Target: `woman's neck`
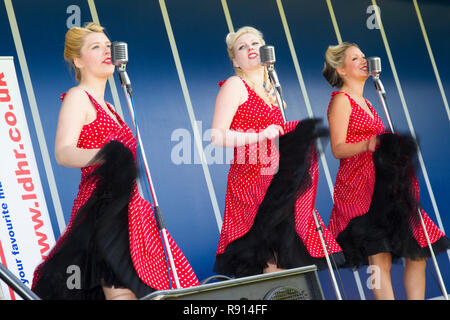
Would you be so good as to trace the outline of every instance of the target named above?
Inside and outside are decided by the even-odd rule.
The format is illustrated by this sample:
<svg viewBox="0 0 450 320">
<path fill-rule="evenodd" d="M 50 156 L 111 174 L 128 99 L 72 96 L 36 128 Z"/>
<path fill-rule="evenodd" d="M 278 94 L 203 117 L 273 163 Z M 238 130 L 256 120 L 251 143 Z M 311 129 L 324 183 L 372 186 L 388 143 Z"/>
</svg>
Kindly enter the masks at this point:
<svg viewBox="0 0 450 320">
<path fill-rule="evenodd" d="M 341 87 L 340 91 L 346 92 L 348 94 L 354 97 L 358 97 L 363 98 L 363 96 L 364 86 L 365 82 L 357 81 L 346 81 L 342 87 Z"/>
<path fill-rule="evenodd" d="M 265 69 L 262 65 L 261 67 L 250 71 L 246 70 L 244 74 L 244 78 L 252 89 L 257 93 L 259 97 L 263 99 L 269 106 L 276 105 L 277 102 L 274 89 L 267 76 L 267 72 L 266 74 Z"/>
<path fill-rule="evenodd" d="M 261 68 L 259 68 L 252 70 L 244 70 L 245 78 L 251 82 L 256 86 L 262 86 L 262 85 L 264 81 L 264 67 L 261 66 Z"/>
<path fill-rule="evenodd" d="M 79 82 L 79 87 L 89 92 L 97 101 L 102 102 L 104 101 L 104 95 L 106 84 L 106 79 L 100 79 L 87 77 L 83 79 Z"/>
</svg>

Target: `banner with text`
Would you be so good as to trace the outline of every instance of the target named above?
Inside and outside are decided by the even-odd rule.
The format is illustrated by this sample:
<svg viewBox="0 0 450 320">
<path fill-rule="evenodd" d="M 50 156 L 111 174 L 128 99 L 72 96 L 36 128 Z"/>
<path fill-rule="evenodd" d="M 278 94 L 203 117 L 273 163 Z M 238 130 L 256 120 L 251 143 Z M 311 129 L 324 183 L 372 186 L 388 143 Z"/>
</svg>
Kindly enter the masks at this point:
<svg viewBox="0 0 450 320">
<path fill-rule="evenodd" d="M 0 57 L 0 153 L 2 158 L 0 168 L 0 204 L 1 208 L 0 229 L 0 255 L 1 263 L 11 271 L 24 284 L 31 288 L 34 269 L 49 252 L 55 241 L 36 161 L 27 123 L 15 69 L 13 57 Z M 3 294 L 5 299 L 19 299 L 20 297 L 2 281 L 0 281 Z"/>
</svg>

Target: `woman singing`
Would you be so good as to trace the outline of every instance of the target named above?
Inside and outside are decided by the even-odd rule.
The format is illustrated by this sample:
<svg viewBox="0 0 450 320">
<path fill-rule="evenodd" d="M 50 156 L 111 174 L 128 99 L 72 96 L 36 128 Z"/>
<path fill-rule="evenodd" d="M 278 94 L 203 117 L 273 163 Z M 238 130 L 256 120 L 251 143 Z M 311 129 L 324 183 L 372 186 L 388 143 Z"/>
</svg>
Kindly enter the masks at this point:
<svg viewBox="0 0 450 320">
<path fill-rule="evenodd" d="M 168 289 L 170 285 L 163 248 L 154 219 L 151 205 L 139 195 L 135 180 L 137 173 L 135 159 L 136 141 L 131 131 L 114 109 L 112 105 L 104 100 L 105 87 L 108 77 L 112 75 L 115 67 L 111 62 L 111 43 L 99 24 L 91 23 L 81 28 L 76 27 L 66 32 L 64 57 L 75 69 L 78 84 L 63 95 L 55 142 L 55 154 L 57 162 L 61 165 L 73 168 L 81 168 L 81 180 L 68 225 L 49 255 L 36 269 L 32 289 L 43 299 L 137 299 L 156 290 Z M 175 242 L 169 237 L 181 286 L 186 287 L 198 284 L 196 276 Z M 69 276 L 80 277 L 75 280 Z"/>
<path fill-rule="evenodd" d="M 268 79 L 266 68 L 260 62 L 259 49 L 264 43 L 261 32 L 252 27 L 242 27 L 234 33 L 228 34 L 226 38 L 228 53 L 237 74 L 219 83 L 221 87 L 216 99 L 212 127 L 212 143 L 218 146 L 234 148 L 234 158 L 231 162 L 226 193 L 224 219 L 216 255 L 215 272 L 234 277 L 240 277 L 314 264 L 324 266 L 324 255 L 314 223 L 313 214 L 318 173 L 315 149 L 315 139 L 322 134 L 316 128 L 317 120 L 296 121 L 284 123 L 280 109 L 276 102 L 273 87 Z M 329 253 L 336 257 L 336 262 L 341 263 L 340 248 L 325 227 L 325 238 L 329 247 Z M 280 152 L 274 144 L 279 136 Z M 282 150 L 288 150 L 289 154 L 284 158 Z"/>
<path fill-rule="evenodd" d="M 363 97 L 364 84 L 369 76 L 365 56 L 356 44 L 345 42 L 336 46 L 330 46 L 326 52 L 323 74 L 332 86 L 339 88 L 332 96 L 328 109 L 328 116 L 332 153 L 340 162 L 334 189 L 334 205 L 331 216 L 329 228 L 344 252 L 347 266 L 357 267 L 362 264 L 369 264 L 373 273 L 380 275 L 379 285 L 371 288 L 376 299 L 395 299 L 391 283 L 390 270 L 393 259 L 405 258 L 404 282 L 408 299 L 425 299 L 425 275 L 426 259 L 430 254 L 418 214 L 420 208 L 435 253 L 449 248 L 449 241 L 445 236 L 433 223 L 420 206 L 418 184 L 414 171 L 414 156 L 416 152 L 416 143 L 412 138 L 385 132 L 382 121 L 368 100 Z"/>
</svg>

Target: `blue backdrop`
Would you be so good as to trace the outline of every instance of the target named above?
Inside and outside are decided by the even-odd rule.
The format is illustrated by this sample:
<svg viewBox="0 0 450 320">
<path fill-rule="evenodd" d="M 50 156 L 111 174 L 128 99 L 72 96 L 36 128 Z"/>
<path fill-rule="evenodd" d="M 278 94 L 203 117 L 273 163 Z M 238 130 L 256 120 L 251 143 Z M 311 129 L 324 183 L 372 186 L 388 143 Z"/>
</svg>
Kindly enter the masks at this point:
<svg viewBox="0 0 450 320">
<path fill-rule="evenodd" d="M 211 123 L 215 98 L 219 88 L 217 83 L 233 74 L 232 66 L 227 56 L 224 40 L 230 28 L 251 25 L 262 31 L 267 43 L 275 46 L 277 59 L 276 67 L 288 106 L 287 116 L 290 120 L 307 118 L 309 106 L 315 117 L 326 118 L 326 111 L 332 90 L 321 74 L 324 53 L 328 45 L 337 44 L 339 39 L 358 43 L 366 56 L 380 56 L 383 64 L 382 80 L 387 92 L 392 118 L 398 131 L 409 132 L 413 130 L 419 139 L 425 171 L 419 168 L 418 174 L 421 187 L 421 200 L 429 216 L 444 229 L 450 230 L 449 159 L 448 137 L 450 133 L 447 97 L 450 93 L 450 41 L 450 1 L 377 0 L 384 28 L 375 22 L 372 0 L 281 0 L 167 0 L 163 1 L 73 0 L 6 0 L 0 2 L 0 55 L 14 57 L 25 108 L 56 238 L 61 234 L 61 216 L 67 224 L 80 177 L 80 171 L 59 166 L 54 159 L 54 141 L 61 94 L 76 84 L 73 74 L 63 59 L 64 34 L 69 27 L 98 19 L 112 41 L 128 42 L 129 60 L 127 70 L 133 84 L 135 109 L 157 196 L 168 229 L 187 257 L 200 280 L 211 275 L 223 215 L 229 152 L 211 147 L 208 133 Z M 332 206 L 331 189 L 339 166 L 327 144 L 324 157 L 320 164 L 320 180 L 316 205 L 323 219 L 328 223 Z M 355 272 L 347 269 L 339 270 L 346 299 L 374 299 L 366 284 L 368 275 L 364 267 Z M 127 124 L 131 124 L 126 101 L 116 74 L 114 80 L 107 87 L 106 99 L 122 111 Z M 441 296 L 431 260 L 427 268 L 427 298 Z M 401 265 L 393 265 L 392 276 L 395 293 L 398 298 L 405 298 Z M 319 276 L 326 299 L 335 299 L 328 271 L 320 271 Z M 446 284 L 450 285 L 449 254 L 444 253 L 437 258 Z M 384 114 L 370 79 L 364 92 L 380 115 Z M 37 104 L 39 119 L 29 111 L 34 98 Z M 40 143 L 35 129 L 41 125 L 44 130 L 44 139 Z M 55 184 L 59 193 L 51 195 L 50 186 Z M 13 34 L 11 27 L 16 22 L 19 34 Z M 50 159 L 50 168 L 44 167 L 45 159 Z M 418 13 L 424 22 L 419 23 Z M 202 162 L 201 153 L 207 156 Z M 29 72 L 31 81 L 25 79 Z"/>
</svg>

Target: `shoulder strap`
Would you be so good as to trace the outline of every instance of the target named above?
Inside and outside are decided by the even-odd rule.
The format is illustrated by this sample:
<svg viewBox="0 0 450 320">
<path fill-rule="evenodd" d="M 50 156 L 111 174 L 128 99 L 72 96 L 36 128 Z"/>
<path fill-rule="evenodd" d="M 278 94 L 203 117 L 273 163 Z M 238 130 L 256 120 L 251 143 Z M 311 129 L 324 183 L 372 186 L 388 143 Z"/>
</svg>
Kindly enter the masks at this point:
<svg viewBox="0 0 450 320">
<path fill-rule="evenodd" d="M 248 93 L 250 92 L 251 89 L 253 92 L 253 88 L 252 90 L 251 88 L 247 83 L 242 77 L 239 77 L 242 81 L 244 84 L 246 88 Z"/>
<path fill-rule="evenodd" d="M 332 93 L 332 98 L 333 100 L 334 96 L 340 93 L 342 93 L 347 96 L 348 99 L 352 108 L 353 108 L 353 104 L 352 101 L 354 101 L 346 92 L 336 91 Z"/>
<path fill-rule="evenodd" d="M 331 103 L 333 100 L 333 99 L 336 95 L 341 93 L 347 96 L 348 100 L 349 98 L 350 105 L 353 111 L 353 105 L 351 97 L 346 93 L 341 91 L 335 91 L 331 93 L 332 96 L 329 103 L 327 110 L 327 115 L 328 115 L 331 104 Z"/>
<path fill-rule="evenodd" d="M 332 97 L 333 97 L 338 94 L 341 93 L 342 93 L 348 97 L 350 101 L 350 96 L 345 92 L 339 91 L 335 91 L 333 92 L 332 93 Z"/>
<path fill-rule="evenodd" d="M 100 104 L 96 101 L 94 97 L 92 97 L 85 89 L 84 91 L 88 96 L 93 104 L 96 110 L 99 108 L 101 108 Z"/>
</svg>

